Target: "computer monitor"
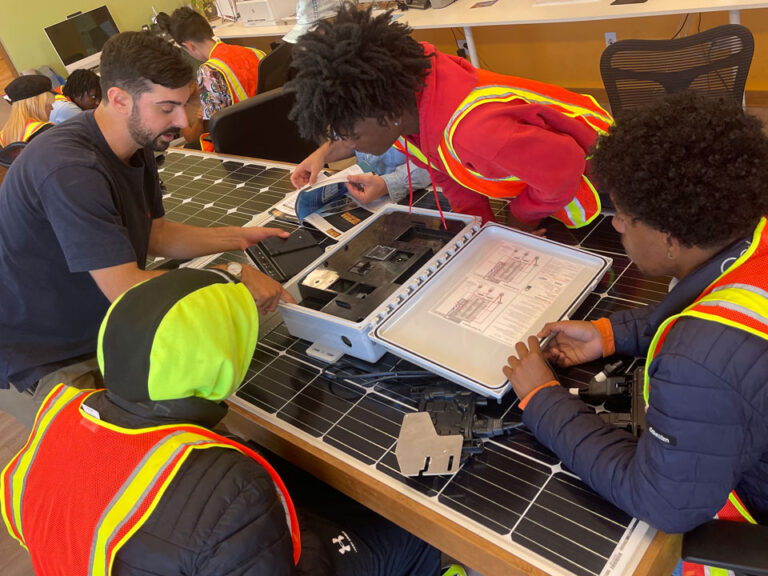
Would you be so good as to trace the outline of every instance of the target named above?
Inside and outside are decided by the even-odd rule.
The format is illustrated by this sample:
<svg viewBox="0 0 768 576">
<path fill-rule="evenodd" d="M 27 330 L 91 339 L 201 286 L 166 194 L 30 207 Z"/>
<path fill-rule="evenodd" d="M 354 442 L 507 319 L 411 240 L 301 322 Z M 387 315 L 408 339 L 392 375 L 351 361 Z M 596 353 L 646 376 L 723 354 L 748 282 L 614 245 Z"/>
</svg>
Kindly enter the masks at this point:
<svg viewBox="0 0 768 576">
<path fill-rule="evenodd" d="M 93 68 L 98 66 L 102 47 L 109 38 L 119 31 L 106 5 L 89 11 L 72 16 L 63 21 L 45 28 L 45 32 L 65 67 L 68 73 L 80 68 Z"/>
</svg>

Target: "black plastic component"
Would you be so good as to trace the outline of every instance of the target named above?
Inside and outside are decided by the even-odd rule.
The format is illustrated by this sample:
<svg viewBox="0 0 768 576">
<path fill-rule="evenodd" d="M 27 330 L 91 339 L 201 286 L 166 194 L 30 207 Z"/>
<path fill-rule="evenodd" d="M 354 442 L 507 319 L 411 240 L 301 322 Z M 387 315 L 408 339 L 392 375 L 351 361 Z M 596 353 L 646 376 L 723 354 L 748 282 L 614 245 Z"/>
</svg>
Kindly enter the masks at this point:
<svg viewBox="0 0 768 576">
<path fill-rule="evenodd" d="M 712 520 L 685 534 L 682 545 L 682 558 L 687 561 L 731 570 L 755 576 L 768 576 L 768 549 L 765 545 L 768 541 L 768 526 L 718 520 Z"/>
<path fill-rule="evenodd" d="M 403 284 L 436 253 L 444 247 L 464 226 L 463 222 L 456 220 L 448 220 L 448 230 L 444 229 L 439 217 L 395 212 L 391 212 L 383 215 L 355 236 L 340 250 L 330 256 L 300 281 L 299 290 L 302 298 L 301 305 L 314 309 L 319 309 L 335 317 L 360 322 L 391 295 L 397 287 Z"/>
<path fill-rule="evenodd" d="M 257 244 L 246 249 L 247 254 L 259 269 L 279 282 L 283 283 L 290 279 L 317 258 L 323 254 L 323 248 L 319 245 L 317 240 L 309 230 L 300 228 L 285 239 L 274 237 L 268 238 Z"/>
</svg>

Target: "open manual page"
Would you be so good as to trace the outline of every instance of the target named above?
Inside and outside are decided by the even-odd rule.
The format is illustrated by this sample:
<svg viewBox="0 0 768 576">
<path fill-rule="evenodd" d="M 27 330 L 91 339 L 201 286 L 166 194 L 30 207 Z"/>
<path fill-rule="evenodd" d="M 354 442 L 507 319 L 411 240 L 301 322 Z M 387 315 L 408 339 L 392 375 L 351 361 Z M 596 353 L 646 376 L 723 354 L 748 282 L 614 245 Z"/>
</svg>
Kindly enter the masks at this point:
<svg viewBox="0 0 768 576">
<path fill-rule="evenodd" d="M 270 214 L 276 218 L 296 222 L 302 225 L 308 223 L 331 238 L 337 239 L 344 233 L 325 219 L 324 215 L 335 214 L 360 205 L 351 196 L 346 195 L 346 189 L 343 185 L 347 180 L 348 176 L 354 174 L 362 174 L 363 170 L 356 164 L 331 175 L 320 175 L 316 183 L 312 185 L 307 185 L 288 195 L 270 210 Z"/>
</svg>

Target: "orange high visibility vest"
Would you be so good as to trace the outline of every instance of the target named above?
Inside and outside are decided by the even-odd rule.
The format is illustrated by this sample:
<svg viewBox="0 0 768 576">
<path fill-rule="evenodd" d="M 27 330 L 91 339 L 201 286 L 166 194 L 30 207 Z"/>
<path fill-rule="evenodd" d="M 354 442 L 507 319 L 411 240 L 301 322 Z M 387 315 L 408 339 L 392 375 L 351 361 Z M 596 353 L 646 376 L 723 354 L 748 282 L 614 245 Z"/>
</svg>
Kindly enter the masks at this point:
<svg viewBox="0 0 768 576">
<path fill-rule="evenodd" d="M 71 102 L 71 101 L 68 97 L 63 94 L 63 86 L 59 86 L 54 89 L 55 97 L 54 95 L 54 100 L 57 101 Z"/>
<path fill-rule="evenodd" d="M 234 45 L 229 45 L 222 42 L 217 42 L 212 49 L 205 64 L 218 71 L 224 76 L 229 94 L 233 104 L 239 102 L 257 94 L 258 64 L 265 55 L 263 51 L 252 48 Z M 208 139 L 209 133 L 203 133 L 200 138 L 201 150 L 211 152 L 215 151 L 213 145 Z"/>
<path fill-rule="evenodd" d="M 458 107 L 444 129 L 438 152 L 441 161 L 439 166 L 427 159 L 426 155 L 411 142 L 401 137 L 395 145 L 400 151 L 414 156 L 423 163 L 447 174 L 456 182 L 469 189 L 486 196 L 497 198 L 516 198 L 528 185 L 513 173 L 503 178 L 489 178 L 465 166 L 454 148 L 453 137 L 459 124 L 472 110 L 484 104 L 521 100 L 528 103 L 545 105 L 584 124 L 599 134 L 605 133 L 612 122 L 612 118 L 591 96 L 577 94 L 560 87 L 531 80 L 498 74 L 479 69 L 477 87 L 470 92 Z M 594 187 L 586 175 L 582 175 L 582 180 L 573 200 L 552 215 L 571 229 L 587 225 L 600 213 L 601 206 L 599 197 Z"/>
<path fill-rule="evenodd" d="M 212 49 L 208 59 L 205 64 L 222 73 L 226 81 L 229 93 L 234 104 L 257 94 L 258 66 L 260 61 L 266 54 L 260 50 L 217 42 Z"/>
<path fill-rule="evenodd" d="M 765 216 L 756 227 L 750 248 L 701 293 L 693 303 L 680 313 L 669 318 L 658 328 L 650 345 L 646 361 L 643 394 L 647 409 L 649 404 L 650 386 L 649 368 L 652 362 L 659 353 L 670 330 L 680 317 L 693 317 L 726 325 L 768 340 L 768 279 L 764 272 L 768 263 L 768 232 Z M 726 520 L 757 523 L 733 490 L 715 518 Z M 684 576 L 704 576 L 704 567 L 698 564 L 684 563 Z M 707 574 L 714 576 L 726 575 L 729 571 L 707 566 Z"/>
<path fill-rule="evenodd" d="M 287 490 L 274 469 L 259 455 L 242 445 L 222 437 L 202 427 L 191 425 L 173 425 L 136 429 L 126 429 L 102 421 L 87 413 L 82 404 L 95 390 L 82 391 L 60 384 L 48 395 L 39 412 L 27 444 L 10 462 L 0 475 L 2 515 L 10 534 L 29 550 L 35 573 L 42 575 L 57 574 L 97 576 L 110 576 L 116 553 L 149 517 L 192 450 L 215 447 L 235 449 L 259 462 L 269 473 L 277 487 L 289 520 L 294 546 L 294 561 L 299 562 L 300 540 L 295 510 Z"/>
<path fill-rule="evenodd" d="M 31 120 L 26 123 L 24 132 L 20 141 L 26 143 L 41 129 L 46 126 L 53 125 L 51 122 L 44 122 Z M 5 146 L 11 143 L 5 141 L 4 131 L 0 131 L 0 146 Z"/>
</svg>

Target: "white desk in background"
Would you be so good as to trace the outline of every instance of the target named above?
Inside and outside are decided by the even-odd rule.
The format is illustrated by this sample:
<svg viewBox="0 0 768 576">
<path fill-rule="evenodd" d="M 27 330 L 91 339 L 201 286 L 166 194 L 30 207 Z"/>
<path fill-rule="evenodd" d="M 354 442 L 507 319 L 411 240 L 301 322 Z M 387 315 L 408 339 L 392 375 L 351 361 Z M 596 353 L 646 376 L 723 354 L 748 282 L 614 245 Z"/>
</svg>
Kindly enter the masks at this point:
<svg viewBox="0 0 768 576">
<path fill-rule="evenodd" d="M 739 23 L 741 10 L 768 7 L 768 2 L 764 0 L 650 0 L 642 3 L 611 5 L 612 0 L 499 0 L 490 7 L 472 8 L 479 0 L 458 0 L 444 8 L 423 10 L 413 9 L 404 12 L 396 11 L 399 21 L 407 24 L 414 29 L 463 28 L 467 43 L 470 60 L 474 66 L 479 67 L 479 60 L 471 27 L 505 25 L 556 23 L 668 15 L 703 12 L 728 11 L 731 23 Z M 292 28 L 292 24 L 272 26 L 246 26 L 241 23 L 227 23 L 215 26 L 214 32 L 222 39 L 274 36 L 281 37 Z"/>
</svg>

